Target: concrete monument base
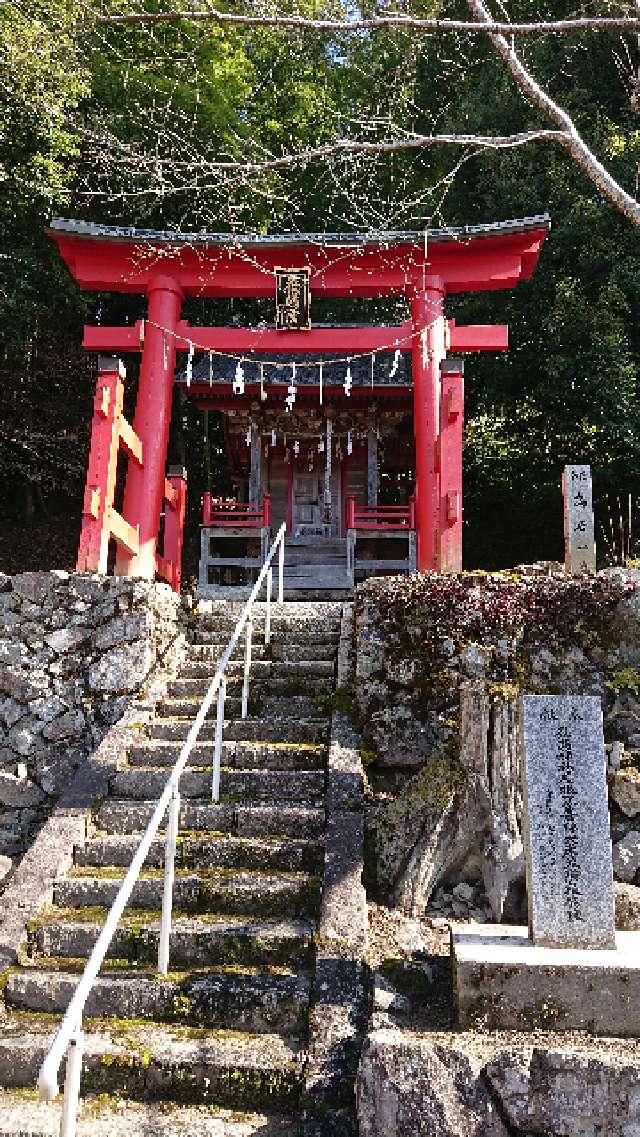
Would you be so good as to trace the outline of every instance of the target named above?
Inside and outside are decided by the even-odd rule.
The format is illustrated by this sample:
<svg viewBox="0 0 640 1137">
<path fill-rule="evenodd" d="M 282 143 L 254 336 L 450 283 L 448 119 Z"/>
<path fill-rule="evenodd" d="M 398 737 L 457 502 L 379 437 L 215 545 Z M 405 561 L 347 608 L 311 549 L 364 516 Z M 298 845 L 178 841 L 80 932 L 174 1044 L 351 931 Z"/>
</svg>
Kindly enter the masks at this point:
<svg viewBox="0 0 640 1137">
<path fill-rule="evenodd" d="M 530 942 L 528 928 L 502 925 L 465 925 L 452 925 L 451 934 L 455 994 L 459 1024 L 463 1027 L 523 1030 L 583 1030 L 594 1034 L 624 1037 L 640 1037 L 640 932 L 616 932 L 616 949 L 593 950 L 539 947 Z"/>
</svg>

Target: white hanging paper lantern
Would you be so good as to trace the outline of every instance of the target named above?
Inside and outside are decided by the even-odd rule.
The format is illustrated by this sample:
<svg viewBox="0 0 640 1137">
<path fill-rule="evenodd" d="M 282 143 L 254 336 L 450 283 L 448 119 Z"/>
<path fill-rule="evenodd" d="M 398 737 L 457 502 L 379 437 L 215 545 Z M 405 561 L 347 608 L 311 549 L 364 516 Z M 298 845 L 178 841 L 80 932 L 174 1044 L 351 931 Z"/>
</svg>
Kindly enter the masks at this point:
<svg viewBox="0 0 640 1137">
<path fill-rule="evenodd" d="M 238 361 L 233 382 L 233 394 L 240 395 L 244 394 L 245 388 L 244 372 L 241 361 Z"/>
<path fill-rule="evenodd" d="M 271 445 L 274 446 L 276 445 L 276 431 L 272 429 L 271 434 Z"/>
<path fill-rule="evenodd" d="M 194 348 L 193 343 L 189 340 L 189 351 L 186 370 L 186 381 L 187 387 L 190 387 L 193 374 L 193 364 Z"/>
<path fill-rule="evenodd" d="M 323 438 L 320 438 L 318 444 L 317 448 L 319 453 L 323 453 L 325 449 L 325 443 Z"/>
</svg>

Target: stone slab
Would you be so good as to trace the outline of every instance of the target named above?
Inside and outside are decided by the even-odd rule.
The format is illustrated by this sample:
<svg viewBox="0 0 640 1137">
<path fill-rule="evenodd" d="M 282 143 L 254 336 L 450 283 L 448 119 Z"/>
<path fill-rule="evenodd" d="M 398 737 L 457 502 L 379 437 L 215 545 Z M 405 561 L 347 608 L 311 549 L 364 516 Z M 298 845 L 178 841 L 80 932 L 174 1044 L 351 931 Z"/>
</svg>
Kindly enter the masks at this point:
<svg viewBox="0 0 640 1137">
<path fill-rule="evenodd" d="M 587 1031 L 593 1034 L 631 1038 L 640 1038 L 640 931 L 616 932 L 616 948 L 609 950 L 593 950 L 539 947 L 532 944 L 526 928 L 506 925 L 452 925 L 451 931 L 455 996 L 459 1025 L 463 1027 L 517 1030 Z"/>
<path fill-rule="evenodd" d="M 520 740 L 523 763 L 524 799 L 524 835 L 530 932 L 534 945 L 551 947 L 607 949 L 615 947 L 613 872 L 601 704 L 598 696 L 545 696 L 523 696 L 520 717 Z"/>
<path fill-rule="evenodd" d="M 592 495 L 592 483 L 590 465 L 569 465 L 564 468 L 562 483 L 564 503 L 565 569 L 570 574 L 588 573 L 596 573 L 595 525 Z"/>
</svg>

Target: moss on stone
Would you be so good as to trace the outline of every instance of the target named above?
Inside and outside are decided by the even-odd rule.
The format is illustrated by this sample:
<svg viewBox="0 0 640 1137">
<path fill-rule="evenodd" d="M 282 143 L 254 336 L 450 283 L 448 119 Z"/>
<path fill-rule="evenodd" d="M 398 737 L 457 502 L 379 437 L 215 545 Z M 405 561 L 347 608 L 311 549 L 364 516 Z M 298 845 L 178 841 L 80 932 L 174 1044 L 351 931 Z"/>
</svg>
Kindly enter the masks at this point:
<svg viewBox="0 0 640 1137">
<path fill-rule="evenodd" d="M 611 673 L 609 677 L 605 682 L 605 686 L 617 696 L 624 691 L 630 691 L 635 697 L 640 697 L 640 672 L 634 668 L 629 666 L 625 666 L 617 669 Z"/>
</svg>

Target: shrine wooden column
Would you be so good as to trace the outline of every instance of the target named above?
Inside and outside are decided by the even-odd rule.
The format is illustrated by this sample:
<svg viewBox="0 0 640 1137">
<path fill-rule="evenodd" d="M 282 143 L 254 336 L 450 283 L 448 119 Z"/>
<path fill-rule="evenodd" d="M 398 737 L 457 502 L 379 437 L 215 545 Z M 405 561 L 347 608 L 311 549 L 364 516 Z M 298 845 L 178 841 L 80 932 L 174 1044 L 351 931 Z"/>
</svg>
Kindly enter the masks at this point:
<svg viewBox="0 0 640 1137">
<path fill-rule="evenodd" d="M 464 407 L 464 362 L 460 359 L 451 357 L 442 362 L 439 455 L 440 489 L 440 510 L 438 567 L 441 572 L 456 573 L 462 571 L 462 529 L 463 523 L 462 464 Z"/>
<path fill-rule="evenodd" d="M 378 438 L 375 417 L 372 413 L 367 426 L 367 504 L 371 506 L 378 506 L 379 477 L 379 459 Z"/>
<path fill-rule="evenodd" d="M 427 278 L 424 287 L 415 290 L 411 296 L 412 340 L 412 356 L 416 481 L 416 515 L 417 569 L 421 572 L 439 569 L 439 482 L 437 452 L 440 421 L 440 364 L 445 356 L 444 282 L 438 278 Z"/>
<path fill-rule="evenodd" d="M 164 491 L 168 436 L 170 423 L 176 348 L 175 336 L 166 332 L 176 331 L 184 293 L 171 277 L 158 276 L 152 279 L 148 288 L 148 316 L 146 321 L 137 398 L 133 427 L 142 443 L 142 466 L 128 465 L 123 512 L 127 522 L 139 531 L 139 553 L 135 556 L 120 550 L 116 563 L 116 574 L 154 579 L 156 571 L 156 546 Z"/>
</svg>

